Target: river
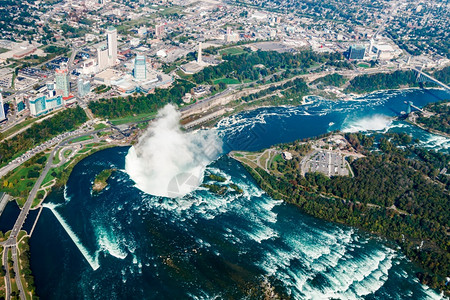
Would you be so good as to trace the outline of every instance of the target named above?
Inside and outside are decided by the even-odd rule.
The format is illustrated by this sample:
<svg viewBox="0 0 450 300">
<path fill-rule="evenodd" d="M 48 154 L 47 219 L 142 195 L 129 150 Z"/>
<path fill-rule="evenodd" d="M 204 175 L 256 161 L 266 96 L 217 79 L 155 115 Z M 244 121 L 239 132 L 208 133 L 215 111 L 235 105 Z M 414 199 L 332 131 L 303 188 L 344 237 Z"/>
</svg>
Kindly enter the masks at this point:
<svg viewBox="0 0 450 300">
<path fill-rule="evenodd" d="M 327 222 L 304 214 L 295 206 L 274 200 L 264 193 L 240 164 L 225 155 L 229 150 L 258 150 L 275 144 L 318 135 L 334 130 L 357 131 L 371 130 L 405 132 L 420 140 L 421 145 L 430 149 L 449 152 L 450 139 L 436 136 L 401 121 L 391 120 L 407 107 L 404 101 L 411 101 L 420 108 L 428 103 L 450 98 L 450 94 L 440 90 L 404 90 L 379 92 L 351 101 L 332 101 L 311 97 L 308 104 L 297 107 L 261 108 L 224 119 L 218 123 L 217 129 L 224 142 L 224 155 L 207 165 L 207 172 L 226 177 L 226 183 L 234 183 L 244 190 L 242 194 L 230 192 L 220 197 L 201 188 L 180 199 L 172 199 L 148 195 L 136 188 L 124 169 L 128 147 L 118 147 L 97 152 L 79 163 L 74 169 L 65 188 L 51 193 L 45 201 L 45 205 L 30 242 L 31 250 L 31 265 L 35 278 L 38 295 L 43 299 L 212 299 L 230 298 L 241 299 L 270 285 L 277 292 L 298 299 L 356 298 L 375 299 L 412 298 L 417 299 L 440 298 L 437 293 L 420 284 L 415 276 L 416 268 L 390 243 L 380 238 L 349 227 Z M 91 187 L 96 175 L 106 168 L 119 169 L 110 178 L 108 187 L 99 194 L 92 194 Z"/>
</svg>

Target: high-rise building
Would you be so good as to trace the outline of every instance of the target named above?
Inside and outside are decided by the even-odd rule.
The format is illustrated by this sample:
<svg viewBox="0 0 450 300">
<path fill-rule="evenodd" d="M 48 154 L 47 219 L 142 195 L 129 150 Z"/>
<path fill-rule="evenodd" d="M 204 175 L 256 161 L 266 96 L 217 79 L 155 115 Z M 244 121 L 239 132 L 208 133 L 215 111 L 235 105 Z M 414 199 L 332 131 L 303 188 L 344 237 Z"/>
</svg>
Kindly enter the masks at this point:
<svg viewBox="0 0 450 300">
<path fill-rule="evenodd" d="M 55 69 L 55 76 L 56 86 L 55 84 L 56 95 L 65 97 L 69 97 L 70 89 L 69 76 L 69 72 L 67 66 L 68 65 L 62 64 L 59 69 Z"/>
<path fill-rule="evenodd" d="M 227 27 L 227 32 L 225 36 L 226 43 L 227 42 L 237 42 L 239 39 L 239 34 L 234 32 L 233 31 L 231 27 Z"/>
<path fill-rule="evenodd" d="M 46 96 L 42 95 L 36 98 L 29 101 L 30 112 L 32 116 L 37 116 L 45 112 L 46 108 L 45 107 L 45 97 Z"/>
<path fill-rule="evenodd" d="M 117 60 L 117 29 L 111 26 L 107 29 L 106 33 L 107 33 L 108 50 L 109 66 L 112 66 L 116 64 Z"/>
<path fill-rule="evenodd" d="M 108 50 L 106 46 L 104 45 L 102 45 L 97 48 L 98 70 L 99 71 L 101 71 L 107 68 L 109 65 Z"/>
<path fill-rule="evenodd" d="M 349 59 L 357 60 L 361 60 L 364 59 L 365 53 L 365 47 L 360 45 L 354 45 L 349 48 L 349 56 L 348 54 Z"/>
<path fill-rule="evenodd" d="M 4 108 L 3 97 L 1 92 L 0 95 L 0 122 L 6 119 L 5 111 Z"/>
<path fill-rule="evenodd" d="M 32 116 L 38 116 L 46 113 L 54 109 L 56 109 L 62 107 L 63 103 L 63 101 L 62 96 L 60 96 L 52 98 L 46 98 L 46 96 L 42 94 L 36 97 L 36 98 L 29 101 L 30 112 Z"/>
<path fill-rule="evenodd" d="M 370 39 L 370 43 L 368 51 L 368 54 L 371 55 L 372 53 L 373 48 L 374 44 L 374 40 L 372 39 Z"/>
<path fill-rule="evenodd" d="M 162 37 L 164 34 L 164 24 L 159 24 L 161 25 L 156 25 L 155 28 L 155 36 L 158 38 Z"/>
<path fill-rule="evenodd" d="M 134 76 L 136 80 L 144 80 L 147 78 L 146 61 L 146 57 L 142 55 L 137 55 L 135 59 L 134 70 Z"/>
<path fill-rule="evenodd" d="M 54 81 L 47 81 L 46 84 L 47 89 L 48 93 L 49 98 L 50 97 L 54 97 L 56 94 L 55 88 L 55 84 Z"/>
<path fill-rule="evenodd" d="M 79 78 L 77 82 L 77 86 L 78 92 L 79 97 L 85 97 L 90 91 L 91 86 L 89 81 L 82 78 Z"/>
</svg>

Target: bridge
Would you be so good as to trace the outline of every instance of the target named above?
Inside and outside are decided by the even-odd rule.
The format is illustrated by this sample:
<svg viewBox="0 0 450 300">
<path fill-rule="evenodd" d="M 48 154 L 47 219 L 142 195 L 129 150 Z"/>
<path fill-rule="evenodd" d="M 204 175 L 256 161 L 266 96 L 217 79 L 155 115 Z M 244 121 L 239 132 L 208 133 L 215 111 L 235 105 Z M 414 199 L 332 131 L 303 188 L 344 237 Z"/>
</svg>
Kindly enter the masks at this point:
<svg viewBox="0 0 450 300">
<path fill-rule="evenodd" d="M 425 73 L 421 70 L 416 69 L 415 67 L 411 67 L 411 71 L 412 69 L 417 75 L 416 80 L 419 82 L 431 82 L 435 83 L 440 86 L 449 91 L 450 91 L 450 86 L 447 85 Z"/>
</svg>

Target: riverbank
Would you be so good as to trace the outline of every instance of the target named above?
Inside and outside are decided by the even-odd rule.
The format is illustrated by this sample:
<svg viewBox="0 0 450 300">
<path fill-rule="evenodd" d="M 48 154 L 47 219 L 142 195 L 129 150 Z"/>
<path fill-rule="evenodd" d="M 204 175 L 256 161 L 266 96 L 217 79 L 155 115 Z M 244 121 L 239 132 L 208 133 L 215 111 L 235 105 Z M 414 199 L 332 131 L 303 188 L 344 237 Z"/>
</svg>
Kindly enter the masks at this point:
<svg viewBox="0 0 450 300">
<path fill-rule="evenodd" d="M 282 98 L 275 104 L 265 96 L 264 99 L 256 99 L 248 102 L 237 100 L 228 103 L 224 106 L 216 106 L 195 115 L 190 115 L 189 119 L 182 119 L 182 124 L 185 129 L 195 130 L 201 128 L 211 128 L 218 124 L 223 119 L 243 112 L 247 112 L 263 108 L 278 107 L 293 107 L 306 105 L 313 103 L 308 99 L 315 98 L 338 102 L 341 101 L 345 102 L 350 101 L 357 101 L 364 98 L 370 98 L 378 94 L 388 92 L 405 92 L 419 90 L 429 91 L 428 90 L 446 91 L 442 88 L 425 89 L 418 87 L 406 87 L 395 89 L 379 90 L 368 93 L 360 94 L 346 94 L 335 99 L 328 99 L 314 93 L 301 96 L 301 100 L 297 102 Z M 203 119 L 206 121 L 196 124 L 198 119 Z M 405 110 L 407 108 L 405 103 Z"/>
<path fill-rule="evenodd" d="M 294 204 L 310 215 L 329 221 L 336 222 L 365 230 L 396 242 L 401 248 L 403 253 L 423 270 L 416 274 L 421 282 L 450 295 L 450 290 L 445 283 L 450 263 L 446 255 L 445 242 L 447 238 L 445 224 L 438 220 L 447 215 L 445 201 L 448 197 L 441 181 L 428 176 L 440 171 L 445 162 L 450 159 L 450 155 L 439 155 L 434 159 L 414 159 L 407 158 L 416 151 L 408 143 L 406 150 L 399 150 L 406 144 L 391 144 L 386 148 L 387 139 L 376 147 L 372 146 L 374 138 L 356 134 L 347 134 L 344 141 L 340 135 L 334 135 L 309 142 L 295 142 L 281 145 L 257 152 L 233 152 L 229 155 L 242 164 L 261 188 L 272 197 Z M 349 168 L 354 170 L 357 175 L 353 178 L 344 172 L 339 174 L 339 167 L 344 161 L 338 157 L 343 155 L 351 158 Z M 398 186 L 397 181 L 404 182 L 402 178 L 414 180 L 414 185 Z M 392 134 L 385 137 L 396 141 L 401 141 L 401 135 Z M 413 195 L 407 203 L 400 200 L 404 194 Z M 429 204 L 424 204 L 420 199 L 422 194 L 427 194 Z M 431 230 L 419 224 L 432 224 L 436 230 Z M 418 213 L 423 207 L 427 207 L 428 215 Z M 422 170 L 424 166 L 431 168 L 430 175 Z M 389 184 L 384 181 L 391 177 L 397 178 Z M 428 181 L 433 181 L 436 185 L 430 185 Z M 312 151 L 311 148 L 328 150 L 319 150 Z M 373 154 L 380 150 L 382 154 Z M 428 153 L 432 156 L 437 154 Z"/>
</svg>

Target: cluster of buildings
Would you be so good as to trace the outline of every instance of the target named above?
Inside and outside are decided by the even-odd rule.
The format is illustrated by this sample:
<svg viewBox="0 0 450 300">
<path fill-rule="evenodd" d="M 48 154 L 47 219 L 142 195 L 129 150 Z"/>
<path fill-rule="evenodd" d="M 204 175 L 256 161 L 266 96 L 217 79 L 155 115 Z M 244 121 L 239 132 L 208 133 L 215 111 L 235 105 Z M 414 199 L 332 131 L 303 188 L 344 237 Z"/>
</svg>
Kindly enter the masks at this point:
<svg viewBox="0 0 450 300">
<path fill-rule="evenodd" d="M 73 97 L 70 93 L 69 71 L 66 64 L 62 64 L 60 68 L 55 70 L 55 81 L 48 81 L 45 86 L 41 88 L 36 96 L 29 100 L 29 106 L 30 112 L 32 116 L 38 116 L 49 112 L 62 107 L 66 104 L 69 104 Z"/>
<path fill-rule="evenodd" d="M 351 45 L 347 51 L 347 55 L 348 59 L 353 60 L 378 60 L 385 61 L 393 59 L 401 55 L 402 53 L 401 49 L 390 44 L 382 43 L 375 43 L 373 39 L 371 39 L 369 44 L 359 44 Z"/>
<path fill-rule="evenodd" d="M 245 5 L 235 5 L 231 2 L 180 0 L 166 0 L 162 2 L 107 0 L 72 0 L 58 2 L 51 6 L 44 1 L 19 3 L 13 14 L 29 12 L 37 24 L 27 36 L 33 41 L 11 42 L 12 38 L 24 41 L 13 32 L 31 30 L 29 25 L 5 26 L 0 41 L 0 48 L 7 50 L 0 53 L 0 63 L 8 64 L 12 60 L 25 61 L 30 55 L 45 56 L 41 46 L 44 42 L 61 47 L 75 47 L 79 52 L 70 68 L 58 61 L 69 57 L 56 56 L 54 65 L 47 63 L 43 70 L 38 67 L 21 70 L 14 89 L 23 91 L 34 85 L 42 84 L 43 77 L 55 77 L 44 87 L 30 92 L 33 96 L 17 102 L 17 108 L 23 110 L 26 102 L 32 116 L 37 116 L 71 103 L 74 96 L 84 100 L 96 97 L 91 91 L 91 86 L 104 85 L 113 87 L 109 93 L 97 97 L 111 97 L 120 93 L 149 92 L 158 87 L 167 87 L 173 82 L 172 74 L 179 70 L 187 74 L 195 74 L 207 66 L 220 63 L 221 55 L 203 55 L 208 47 L 221 47 L 232 44 L 255 42 L 245 46 L 252 50 L 295 51 L 299 49 L 311 49 L 318 52 L 344 52 L 350 60 L 377 60 L 385 64 L 396 64 L 395 59 L 405 53 L 398 46 L 398 38 L 384 33 L 394 31 L 405 34 L 411 41 L 428 28 L 428 35 L 448 37 L 448 33 L 440 21 L 449 9 L 437 0 L 419 0 L 419 5 L 397 0 L 353 1 L 354 7 L 343 7 L 339 0 L 324 0 L 319 3 L 312 1 L 297 3 L 285 0 L 241 0 Z M 197 59 L 193 60 L 165 73 L 161 70 L 187 54 L 197 51 Z M 12 70 L 6 75 L 0 70 L 0 85 L 10 89 Z M 62 23 L 83 33 L 77 36 L 63 36 Z M 438 66 L 449 61 L 429 55 L 427 67 Z M 126 36 L 118 37 L 117 24 L 126 31 Z M 417 50 L 430 49 L 418 41 Z M 403 39 L 403 44 L 410 42 Z"/>
</svg>

